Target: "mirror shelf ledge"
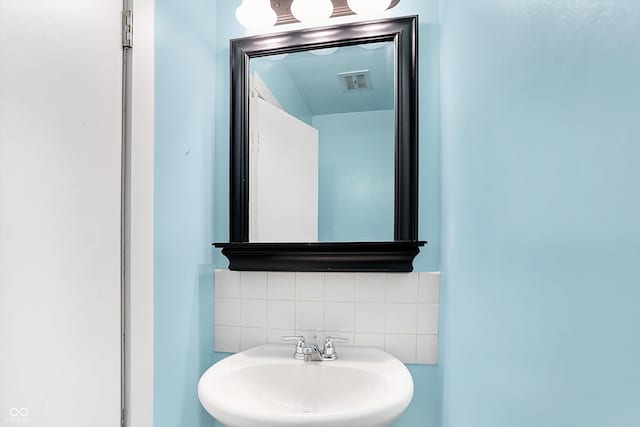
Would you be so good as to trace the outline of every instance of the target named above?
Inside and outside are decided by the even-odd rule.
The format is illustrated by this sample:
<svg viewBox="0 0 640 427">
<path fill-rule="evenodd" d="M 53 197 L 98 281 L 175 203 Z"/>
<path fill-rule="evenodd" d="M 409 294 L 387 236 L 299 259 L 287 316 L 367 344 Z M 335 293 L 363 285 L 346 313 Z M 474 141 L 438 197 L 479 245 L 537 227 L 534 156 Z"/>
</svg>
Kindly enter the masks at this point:
<svg viewBox="0 0 640 427">
<path fill-rule="evenodd" d="M 213 243 L 214 247 L 222 249 L 222 253 L 229 259 L 229 269 L 241 271 L 277 271 L 312 272 L 413 272 L 413 261 L 426 241 L 391 241 L 389 242 L 336 242 L 262 243 L 245 242 Z"/>
</svg>

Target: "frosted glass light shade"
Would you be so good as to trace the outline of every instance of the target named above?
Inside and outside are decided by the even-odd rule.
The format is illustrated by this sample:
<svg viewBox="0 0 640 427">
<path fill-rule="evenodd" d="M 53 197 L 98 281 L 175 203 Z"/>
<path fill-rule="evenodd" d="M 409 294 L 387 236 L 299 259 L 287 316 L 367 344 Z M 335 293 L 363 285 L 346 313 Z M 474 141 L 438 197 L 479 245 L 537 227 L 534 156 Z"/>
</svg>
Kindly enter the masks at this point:
<svg viewBox="0 0 640 427">
<path fill-rule="evenodd" d="M 277 14 L 271 7 L 270 0 L 243 0 L 241 5 L 236 10 L 236 18 L 240 24 L 249 29 L 267 29 L 274 26 L 277 21 Z"/>
<path fill-rule="evenodd" d="M 390 6 L 391 0 L 347 0 L 348 5 L 351 10 L 355 13 L 359 15 L 374 15 L 379 14 L 383 12 Z"/>
<path fill-rule="evenodd" d="M 322 21 L 327 19 L 332 15 L 334 8 L 331 0 L 294 0 L 291 5 L 291 13 L 296 19 L 304 23 L 310 23 Z"/>
</svg>

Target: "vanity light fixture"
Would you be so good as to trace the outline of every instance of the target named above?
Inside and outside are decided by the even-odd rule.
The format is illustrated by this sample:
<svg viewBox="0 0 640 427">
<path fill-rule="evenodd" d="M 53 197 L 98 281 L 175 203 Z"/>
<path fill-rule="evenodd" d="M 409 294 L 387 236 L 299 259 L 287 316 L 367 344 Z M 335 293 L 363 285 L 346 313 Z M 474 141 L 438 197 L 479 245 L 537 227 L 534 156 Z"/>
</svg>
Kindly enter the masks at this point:
<svg viewBox="0 0 640 427">
<path fill-rule="evenodd" d="M 333 14 L 334 8 L 333 3 L 329 0 L 293 0 L 291 7 L 291 13 L 297 20 L 303 23 L 319 23 L 328 19 Z"/>
<path fill-rule="evenodd" d="M 301 22 L 312 25 L 322 24 L 331 18 L 356 14 L 366 16 L 373 16 L 380 15 L 385 11 L 396 6 L 400 0 L 242 0 L 241 4 L 236 11 L 236 19 L 245 27 L 252 30 L 267 30 L 275 25 L 297 23 Z"/>
<path fill-rule="evenodd" d="M 376 15 L 381 13 L 385 11 L 391 5 L 391 0 L 347 0 L 348 5 L 351 10 L 355 13 L 359 15 Z"/>
<path fill-rule="evenodd" d="M 270 0 L 242 0 L 241 5 L 236 10 L 236 18 L 240 24 L 247 28 L 257 30 L 265 30 L 275 25 L 277 21 L 277 15 L 271 6 Z"/>
</svg>

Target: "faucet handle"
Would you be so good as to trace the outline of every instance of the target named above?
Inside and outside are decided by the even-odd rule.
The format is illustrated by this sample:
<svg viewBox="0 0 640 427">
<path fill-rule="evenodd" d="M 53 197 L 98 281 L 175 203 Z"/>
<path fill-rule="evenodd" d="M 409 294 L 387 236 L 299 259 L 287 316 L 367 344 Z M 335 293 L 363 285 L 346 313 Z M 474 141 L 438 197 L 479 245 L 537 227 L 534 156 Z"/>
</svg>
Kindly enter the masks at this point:
<svg viewBox="0 0 640 427">
<path fill-rule="evenodd" d="M 325 341 L 325 345 L 332 345 L 333 342 L 348 343 L 350 339 L 346 338 L 330 337 L 326 337 Z"/>
<path fill-rule="evenodd" d="M 299 342 L 304 343 L 305 341 L 305 337 L 301 335 L 297 336 L 282 336 L 282 339 L 285 341 L 292 341 L 296 340 Z"/>
<path fill-rule="evenodd" d="M 349 340 L 348 338 L 326 337 L 325 339 L 325 343 L 323 357 L 324 360 L 334 360 L 338 357 L 334 347 L 333 342 L 347 343 Z"/>
<path fill-rule="evenodd" d="M 297 341 L 296 344 L 296 349 L 294 355 L 296 359 L 304 359 L 305 337 L 301 335 L 297 336 L 282 336 L 283 341 Z"/>
</svg>

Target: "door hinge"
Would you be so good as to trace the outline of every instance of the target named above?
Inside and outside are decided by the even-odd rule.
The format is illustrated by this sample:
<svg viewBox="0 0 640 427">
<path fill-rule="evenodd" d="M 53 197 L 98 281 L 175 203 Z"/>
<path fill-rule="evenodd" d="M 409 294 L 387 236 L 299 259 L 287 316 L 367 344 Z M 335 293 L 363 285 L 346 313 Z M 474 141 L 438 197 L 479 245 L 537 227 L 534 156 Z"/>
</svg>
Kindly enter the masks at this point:
<svg viewBox="0 0 640 427">
<path fill-rule="evenodd" d="M 127 9 L 122 11 L 122 44 L 124 48 L 133 48 L 133 15 L 131 9 Z"/>
</svg>

